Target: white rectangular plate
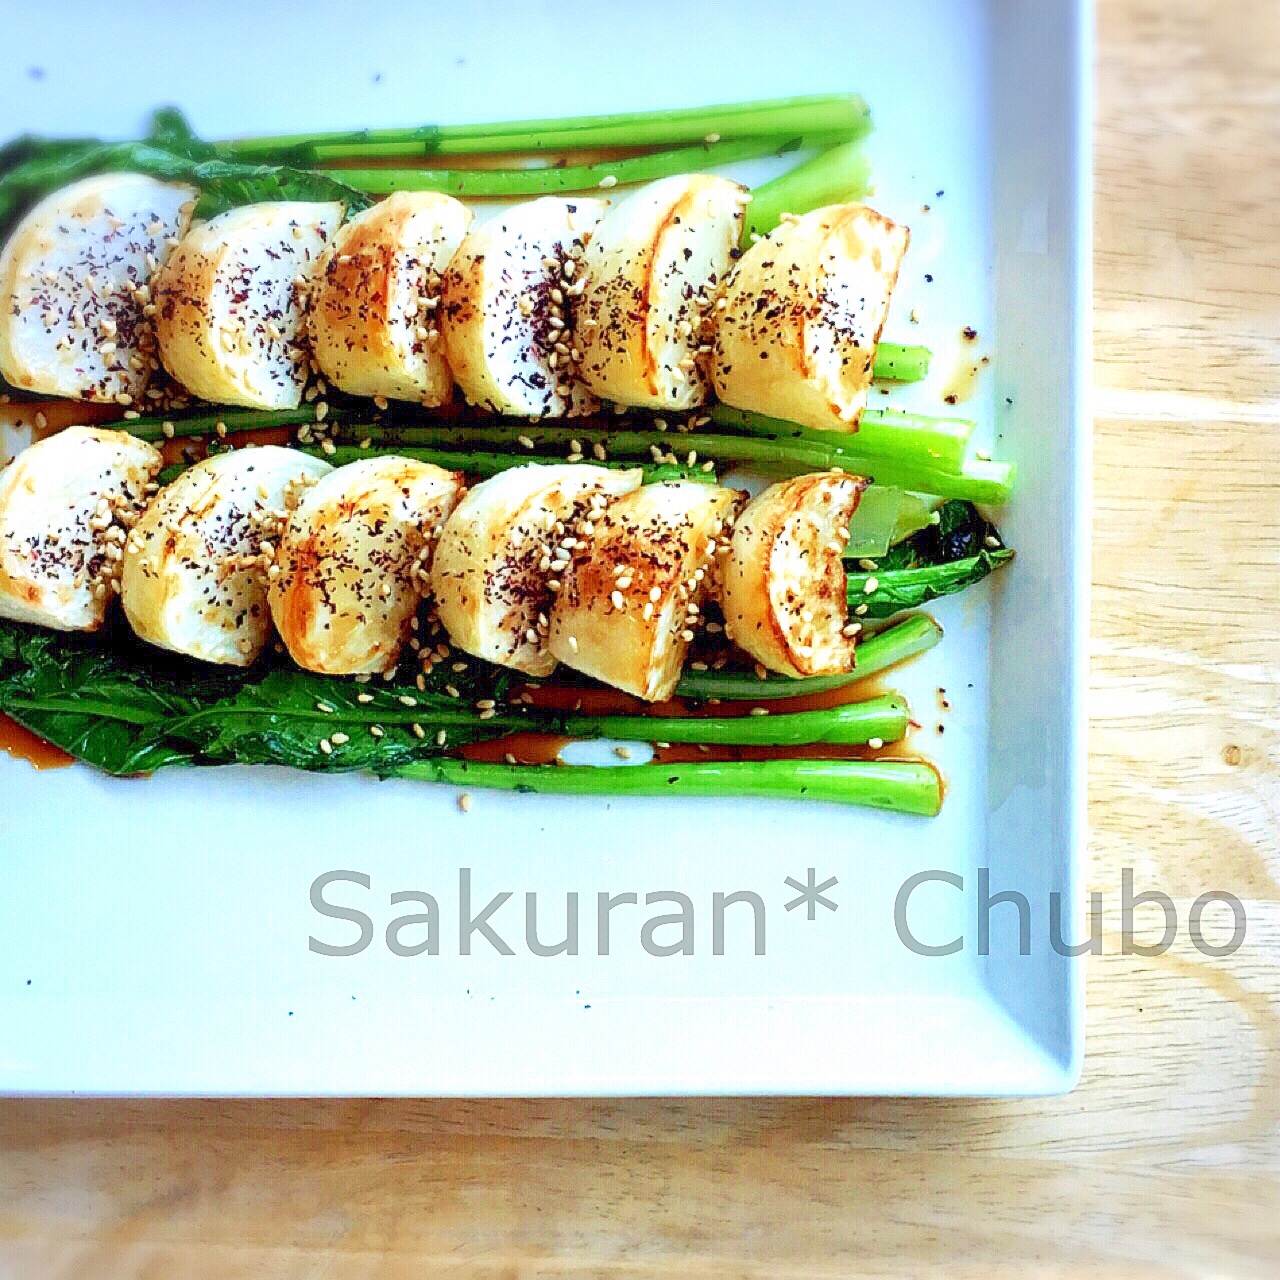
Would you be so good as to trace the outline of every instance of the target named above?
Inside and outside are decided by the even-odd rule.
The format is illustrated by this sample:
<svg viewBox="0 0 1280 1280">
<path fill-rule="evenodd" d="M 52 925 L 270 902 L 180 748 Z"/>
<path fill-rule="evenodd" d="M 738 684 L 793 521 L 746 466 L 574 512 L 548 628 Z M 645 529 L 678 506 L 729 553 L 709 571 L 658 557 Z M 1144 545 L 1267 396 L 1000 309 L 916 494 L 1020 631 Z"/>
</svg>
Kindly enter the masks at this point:
<svg viewBox="0 0 1280 1280">
<path fill-rule="evenodd" d="M 876 204 L 915 233 L 887 334 L 935 348 L 935 375 L 890 403 L 945 413 L 941 394 L 959 359 L 991 355 L 972 402 L 985 446 L 1019 464 L 1017 498 L 1000 520 L 1018 560 L 995 580 L 937 608 L 948 634 L 941 646 L 890 680 L 910 696 L 921 724 L 916 741 L 949 781 L 943 816 L 932 822 L 822 805 L 735 800 L 619 801 L 479 793 L 465 816 L 448 789 L 264 770 L 176 771 L 139 781 L 112 781 L 81 767 L 42 774 L 0 757 L 0 1091 L 244 1094 L 1021 1093 L 1068 1090 L 1078 1076 L 1083 1023 L 1079 971 L 1050 945 L 1050 895 L 1060 893 L 1073 923 L 1083 831 L 1082 716 L 1088 565 L 1088 39 L 1086 5 L 1059 0 L 918 0 L 856 5 L 820 0 L 699 6 L 681 2 L 419 5 L 270 5 L 229 0 L 216 10 L 167 3 L 46 6 L 39 21 L 10 21 L 0 67 L 0 131 L 135 136 L 153 104 L 181 104 L 204 136 L 620 110 L 851 89 L 873 104 Z M 389 901 L 406 890 L 433 894 L 440 908 L 440 954 L 393 955 L 384 932 L 392 918 L 424 908 Z M 321 916 L 309 902 L 313 881 L 334 869 L 367 875 L 324 892 L 372 921 L 368 948 L 347 958 L 316 954 L 308 938 L 339 945 L 361 937 L 360 924 Z M 1016 889 L 1030 902 L 1030 954 L 1020 955 L 1016 907 L 995 907 L 988 956 L 979 955 L 979 868 L 987 868 L 992 892 Z M 680 931 L 663 925 L 644 944 L 641 923 L 677 908 L 643 901 L 663 891 L 688 895 L 693 915 L 693 955 L 651 955 Z M 462 868 L 469 869 L 474 911 L 506 891 L 490 922 L 513 954 L 501 955 L 479 932 L 461 955 L 458 905 Z M 579 895 L 578 955 L 536 956 L 525 939 L 525 895 L 535 893 L 542 940 L 565 938 L 566 893 Z M 934 878 L 911 894 L 906 925 L 921 943 L 964 942 L 948 957 L 916 955 L 895 926 L 895 902 L 914 873 L 959 875 L 964 888 Z M 729 905 L 717 955 L 714 894 L 759 895 L 765 954 L 756 956 L 750 904 Z M 613 909 L 609 955 L 600 954 L 596 895 L 628 892 L 641 901 Z M 786 909 L 811 866 L 835 907 Z"/>
</svg>

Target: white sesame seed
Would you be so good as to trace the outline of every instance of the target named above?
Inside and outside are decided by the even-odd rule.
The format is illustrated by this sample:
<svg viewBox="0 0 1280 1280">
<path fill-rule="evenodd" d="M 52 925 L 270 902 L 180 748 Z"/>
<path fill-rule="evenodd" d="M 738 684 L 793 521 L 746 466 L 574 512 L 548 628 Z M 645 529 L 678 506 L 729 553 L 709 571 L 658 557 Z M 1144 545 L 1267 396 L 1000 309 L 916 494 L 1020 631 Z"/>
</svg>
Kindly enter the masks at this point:
<svg viewBox="0 0 1280 1280">
<path fill-rule="evenodd" d="M 576 654 L 579 648 L 578 642 L 575 636 L 570 635 L 567 638 L 568 645 L 571 651 Z"/>
<path fill-rule="evenodd" d="M 464 813 L 468 812 L 471 808 L 472 804 L 472 796 L 468 793 L 462 793 L 458 798 L 457 804 L 460 811 Z"/>
<path fill-rule="evenodd" d="M 335 745 L 343 745 L 349 742 L 349 735 L 343 732 L 337 732 L 331 735 L 330 741 Z"/>
<path fill-rule="evenodd" d="M 768 716 L 771 712 L 768 708 L 757 706 L 751 708 L 750 713 L 751 716 L 756 717 Z"/>
<path fill-rule="evenodd" d="M 879 585 L 878 579 L 874 575 L 868 577 L 865 582 L 863 588 L 864 593 L 868 594 L 872 594 L 878 589 Z"/>
<path fill-rule="evenodd" d="M 618 180 L 615 175 L 607 175 L 601 179 L 598 185 L 601 188 L 611 188 L 616 185 Z"/>
<path fill-rule="evenodd" d="M 624 760 L 629 760 L 633 758 L 633 754 L 630 748 L 626 746 L 621 745 L 614 748 L 614 753 L 617 758 Z"/>
<path fill-rule="evenodd" d="M 321 739 L 319 743 L 319 749 L 326 755 L 331 755 L 333 749 L 330 740 L 326 739 Z"/>
<path fill-rule="evenodd" d="M 873 749 L 881 749 L 885 745 L 884 740 L 878 737 L 872 737 L 867 740 L 867 746 Z"/>
<path fill-rule="evenodd" d="M 385 731 L 382 726 L 376 724 L 370 726 L 370 734 L 375 738 L 382 739 L 385 735 Z"/>
</svg>

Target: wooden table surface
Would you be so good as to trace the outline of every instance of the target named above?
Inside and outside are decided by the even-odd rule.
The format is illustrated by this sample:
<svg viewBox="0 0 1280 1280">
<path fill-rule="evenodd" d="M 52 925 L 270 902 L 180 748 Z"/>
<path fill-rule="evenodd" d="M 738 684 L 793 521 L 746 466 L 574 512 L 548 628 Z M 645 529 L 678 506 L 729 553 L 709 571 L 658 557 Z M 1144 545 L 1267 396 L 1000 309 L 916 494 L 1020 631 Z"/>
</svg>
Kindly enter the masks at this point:
<svg viewBox="0 0 1280 1280">
<path fill-rule="evenodd" d="M 668 1276 L 802 1277 L 923 1273 L 936 1263 L 955 1275 L 1280 1275 L 1280 365 L 1280 2 L 1267 0 L 1103 0 L 1100 11 L 1096 229 L 1097 357 L 1090 881 L 1105 894 L 1106 954 L 1089 960 L 1087 1061 L 1082 1085 L 1068 1098 L 993 1102 L 872 1100 L 536 1102 L 0 1102 L 0 1277 L 202 1277 Z M 1121 956 L 1118 943 L 1120 867 L 1172 894 L 1181 912 L 1208 887 L 1233 891 L 1248 909 L 1248 939 L 1229 960 L 1205 959 L 1186 938 L 1159 960 Z"/>
</svg>

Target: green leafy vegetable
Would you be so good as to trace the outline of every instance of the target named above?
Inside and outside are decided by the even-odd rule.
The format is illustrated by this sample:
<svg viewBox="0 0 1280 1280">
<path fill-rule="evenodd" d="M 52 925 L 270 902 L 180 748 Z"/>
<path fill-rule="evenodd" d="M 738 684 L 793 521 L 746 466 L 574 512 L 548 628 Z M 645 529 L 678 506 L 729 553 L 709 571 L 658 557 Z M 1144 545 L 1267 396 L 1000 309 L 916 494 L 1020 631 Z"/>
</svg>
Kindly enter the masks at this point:
<svg viewBox="0 0 1280 1280">
<path fill-rule="evenodd" d="M 437 191 L 460 197 L 529 197 L 538 195 L 592 191 L 602 186 L 628 185 L 744 161 L 826 146 L 834 139 L 829 135 L 786 135 L 712 142 L 578 165 L 552 165 L 506 169 L 472 168 L 438 169 L 346 168 L 339 170 L 346 182 L 365 192 L 379 194 L 397 191 Z"/>
<path fill-rule="evenodd" d="M 905 734 L 911 717 L 906 704 L 894 694 L 822 710 L 767 716 L 699 716 L 597 715 L 536 709 L 509 697 L 526 680 L 515 673 L 478 662 L 438 664 L 421 682 L 343 680 L 311 674 L 271 659 L 243 672 L 212 668 L 146 649 L 119 628 L 101 637 L 43 632 L 12 623 L 0 623 L 0 710 L 78 758 L 119 776 L 175 765 L 272 764 L 325 772 L 360 771 L 380 776 L 450 777 L 470 767 L 445 756 L 459 747 L 525 729 L 573 737 L 766 746 L 897 741 Z M 785 768 L 761 779 L 757 770 L 741 774 L 745 794 L 774 794 L 792 774 Z M 635 784 L 613 769 L 598 769 L 585 789 L 600 794 L 630 791 Z M 903 792 L 908 812 L 921 803 L 915 782 Z M 861 783 L 845 798 L 870 804 Z"/>
<path fill-rule="evenodd" d="M 188 668 L 159 653 L 142 655 L 124 628 L 103 638 L 36 630 L 13 623 L 0 623 L 0 710 L 62 750 L 116 775 L 149 772 L 167 765 L 194 763 L 199 743 L 179 730 L 177 724 L 234 687 L 234 678 L 212 671 L 196 685 Z"/>
<path fill-rule="evenodd" d="M 656 796 L 692 795 L 718 798 L 733 795 L 783 799 L 808 799 L 878 808 L 922 816 L 936 816 L 943 800 L 939 773 L 929 764 L 888 760 L 778 760 L 652 765 L 607 770 L 578 766 L 506 766 L 440 758 L 406 765 L 397 771 L 400 776 L 454 784 L 538 793 Z"/>
<path fill-rule="evenodd" d="M 744 223 L 742 245 L 749 245 L 752 235 L 765 236 L 778 225 L 784 213 L 800 215 L 826 205 L 863 199 L 870 190 L 870 163 L 858 141 L 851 141 L 830 148 L 773 179 L 754 188 Z"/>
<path fill-rule="evenodd" d="M 128 171 L 145 173 L 162 180 L 191 182 L 201 190 L 200 216 L 207 217 L 238 205 L 267 200 L 335 200 L 344 202 L 350 214 L 372 204 L 368 196 L 334 175 L 270 164 L 248 164 L 219 157 L 212 146 L 197 137 L 177 109 L 167 108 L 155 112 L 148 136 L 140 141 L 111 142 L 89 139 L 57 140 L 23 136 L 0 151 L 0 236 L 7 234 L 16 218 L 43 196 L 80 178 L 105 172 Z"/>
<path fill-rule="evenodd" d="M 903 620 L 857 645 L 855 670 L 847 674 L 796 679 L 783 676 L 768 676 L 762 679 L 753 671 L 724 669 L 702 672 L 690 670 L 683 674 L 677 688 L 677 695 L 697 699 L 714 698 L 729 701 L 763 701 L 806 696 L 840 688 L 866 678 L 928 650 L 941 640 L 943 632 L 938 623 L 928 615 L 920 614 Z"/>
<path fill-rule="evenodd" d="M 995 526 L 985 519 L 972 503 L 961 501 L 944 502 L 937 512 L 938 520 L 889 549 L 872 570 L 848 574 L 848 604 L 862 617 L 879 620 L 905 610 L 917 608 L 931 600 L 960 591 L 979 582 L 1013 558 L 1013 551 L 1005 547 Z"/>
<path fill-rule="evenodd" d="M 971 502 L 960 500 L 943 502 L 936 511 L 937 519 L 894 545 L 877 563 L 877 571 L 910 569 L 950 563 L 979 555 L 983 551 L 999 551 L 1005 547 L 998 530 Z"/>
<path fill-rule="evenodd" d="M 418 157 L 552 151 L 621 146 L 668 146 L 719 139 L 766 138 L 821 133 L 846 139 L 862 136 L 872 128 L 867 103 L 854 94 L 826 94 L 675 109 L 471 124 L 426 125 L 397 128 L 243 138 L 213 144 L 219 153 L 234 157 L 304 165 L 361 157 Z"/>
</svg>

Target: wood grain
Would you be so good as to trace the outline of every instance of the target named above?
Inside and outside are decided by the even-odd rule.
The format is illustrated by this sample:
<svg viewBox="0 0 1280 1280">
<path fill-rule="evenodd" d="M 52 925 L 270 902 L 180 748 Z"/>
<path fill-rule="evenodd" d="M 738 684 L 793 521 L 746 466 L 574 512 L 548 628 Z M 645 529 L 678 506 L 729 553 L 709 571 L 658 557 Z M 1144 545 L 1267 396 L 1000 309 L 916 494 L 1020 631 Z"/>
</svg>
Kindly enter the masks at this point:
<svg viewBox="0 0 1280 1280">
<path fill-rule="evenodd" d="M 1097 407 L 1091 763 L 1092 885 L 1105 893 L 1106 954 L 1090 961 L 1087 1062 L 1083 1084 L 1068 1099 L 997 1102 L 904 1100 L 224 1103 L 0 1103 L 0 1277 L 290 1277 L 555 1276 L 808 1277 L 921 1274 L 942 1265 L 953 1276 L 1274 1276 L 1280 1269 L 1280 250 L 1280 12 L 1274 0 L 1105 0 L 1100 11 L 1097 177 Z M 1248 909 L 1248 942 L 1228 960 L 1205 959 L 1185 938 L 1155 961 L 1119 954 L 1119 876 L 1122 865 L 1174 895 L 1181 915 L 1206 887 L 1233 891 Z"/>
</svg>

